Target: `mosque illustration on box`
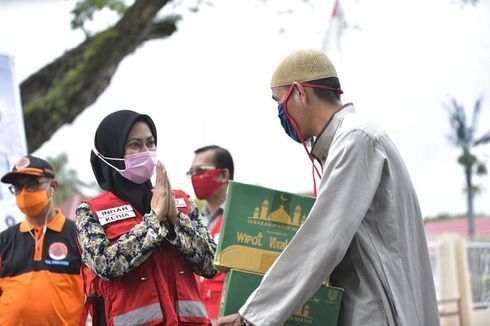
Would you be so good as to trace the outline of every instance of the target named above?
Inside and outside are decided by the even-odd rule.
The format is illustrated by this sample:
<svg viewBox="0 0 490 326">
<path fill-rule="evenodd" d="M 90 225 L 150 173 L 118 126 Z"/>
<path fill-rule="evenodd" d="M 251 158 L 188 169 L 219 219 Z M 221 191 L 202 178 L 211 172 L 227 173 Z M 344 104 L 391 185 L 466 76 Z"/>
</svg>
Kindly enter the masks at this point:
<svg viewBox="0 0 490 326">
<path fill-rule="evenodd" d="M 310 306 L 307 304 L 304 305 L 299 307 L 293 314 L 293 315 L 311 319 L 310 314 Z M 339 294 L 337 290 L 328 289 L 327 296 L 327 302 L 335 304 L 339 298 L 338 299 Z"/>
<path fill-rule="evenodd" d="M 306 214 L 302 214 L 301 204 L 300 206 L 299 202 L 294 209 L 294 213 L 292 219 L 289 214 L 284 208 L 284 204 L 288 199 L 285 194 L 280 194 L 281 203 L 278 209 L 274 211 L 269 214 L 270 204 L 268 199 L 264 199 L 261 206 L 256 206 L 254 210 L 253 214 L 251 218 L 259 220 L 265 220 L 273 222 L 286 224 L 295 225 L 299 226 L 303 224 L 306 218 Z"/>
<path fill-rule="evenodd" d="M 293 314 L 293 315 L 298 316 L 305 318 L 311 319 L 310 314 L 310 308 L 308 304 L 307 304 L 303 306 L 302 306 L 296 310 Z"/>
</svg>

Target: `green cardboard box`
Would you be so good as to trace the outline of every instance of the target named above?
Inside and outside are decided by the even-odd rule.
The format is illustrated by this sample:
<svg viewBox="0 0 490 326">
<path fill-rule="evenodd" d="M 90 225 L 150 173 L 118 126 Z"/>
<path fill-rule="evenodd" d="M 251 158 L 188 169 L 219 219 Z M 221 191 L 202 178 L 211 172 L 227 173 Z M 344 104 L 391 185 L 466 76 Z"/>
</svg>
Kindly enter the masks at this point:
<svg viewBox="0 0 490 326">
<path fill-rule="evenodd" d="M 298 326 L 302 325 L 319 326 L 333 326 L 337 325 L 338 317 L 344 289 L 322 285 L 312 298 L 311 298 L 290 317 L 285 324 L 287 326 Z M 221 300 L 219 316 L 223 316 L 238 312 L 240 308 L 246 301 L 249 296 L 259 285 L 262 278 L 262 274 L 244 272 L 232 269 L 227 273 Z"/>
<path fill-rule="evenodd" d="M 299 195 L 258 186 L 231 181 L 228 186 L 227 197 L 224 208 L 224 215 L 214 263 L 222 272 L 231 269 L 236 269 L 264 274 L 281 252 L 288 244 L 299 228 L 304 222 L 315 201 L 313 197 Z"/>
</svg>

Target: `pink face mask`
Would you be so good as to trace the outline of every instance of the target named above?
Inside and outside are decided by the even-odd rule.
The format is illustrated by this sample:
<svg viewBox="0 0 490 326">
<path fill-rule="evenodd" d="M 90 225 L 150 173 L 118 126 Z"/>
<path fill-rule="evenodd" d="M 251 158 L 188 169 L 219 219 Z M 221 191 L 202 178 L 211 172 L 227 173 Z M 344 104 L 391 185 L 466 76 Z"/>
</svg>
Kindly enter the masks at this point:
<svg viewBox="0 0 490 326">
<path fill-rule="evenodd" d="M 151 178 L 155 171 L 157 159 L 156 158 L 156 151 L 147 151 L 124 156 L 124 159 L 118 158 L 112 158 L 101 155 L 98 151 L 94 149 L 94 153 L 103 161 L 108 165 L 113 168 L 117 171 L 124 177 L 129 180 L 137 184 L 141 184 L 145 182 Z M 125 169 L 120 169 L 114 166 L 105 160 L 115 160 L 124 161 L 125 165 Z"/>
</svg>

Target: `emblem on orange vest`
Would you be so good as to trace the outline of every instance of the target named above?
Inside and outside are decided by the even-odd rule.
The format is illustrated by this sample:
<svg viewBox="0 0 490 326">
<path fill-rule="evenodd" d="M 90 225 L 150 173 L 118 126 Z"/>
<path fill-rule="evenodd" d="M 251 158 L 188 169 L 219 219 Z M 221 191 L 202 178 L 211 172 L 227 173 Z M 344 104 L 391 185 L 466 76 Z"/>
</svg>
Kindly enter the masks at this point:
<svg viewBox="0 0 490 326">
<path fill-rule="evenodd" d="M 57 260 L 61 260 L 67 257 L 68 251 L 67 247 L 64 243 L 58 242 L 54 242 L 56 243 L 51 244 L 49 248 L 49 255 L 52 259 Z"/>
</svg>

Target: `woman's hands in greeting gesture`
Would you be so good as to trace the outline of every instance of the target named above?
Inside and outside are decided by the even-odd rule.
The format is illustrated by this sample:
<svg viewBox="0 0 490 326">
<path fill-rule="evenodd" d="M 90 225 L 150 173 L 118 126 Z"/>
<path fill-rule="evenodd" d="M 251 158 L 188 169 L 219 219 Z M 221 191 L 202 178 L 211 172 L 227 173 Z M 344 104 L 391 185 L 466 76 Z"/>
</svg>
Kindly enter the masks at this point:
<svg viewBox="0 0 490 326">
<path fill-rule="evenodd" d="M 150 205 L 152 210 L 154 211 L 157 217 L 161 221 L 167 221 L 173 225 L 175 221 L 178 213 L 175 202 L 173 191 L 170 184 L 167 173 L 162 163 L 158 160 L 156 170 L 156 179 L 155 184 L 152 190 L 153 194 Z"/>
</svg>

